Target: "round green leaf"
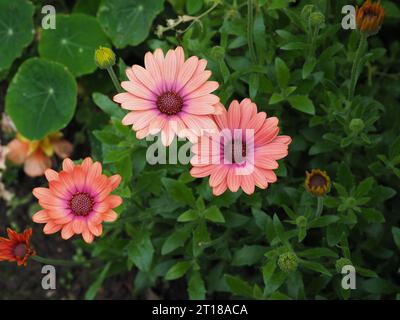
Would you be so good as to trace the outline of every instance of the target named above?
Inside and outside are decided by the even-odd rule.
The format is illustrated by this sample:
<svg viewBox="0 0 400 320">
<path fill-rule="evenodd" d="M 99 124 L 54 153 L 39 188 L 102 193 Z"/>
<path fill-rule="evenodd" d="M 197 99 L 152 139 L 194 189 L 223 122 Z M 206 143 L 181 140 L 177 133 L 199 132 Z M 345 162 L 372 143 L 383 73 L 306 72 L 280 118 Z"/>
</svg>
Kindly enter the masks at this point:
<svg viewBox="0 0 400 320">
<path fill-rule="evenodd" d="M 29 1 L 23 0 L 0 0 L 0 70 L 9 68 L 15 59 L 21 55 L 24 48 L 31 43 L 34 35 L 33 17 L 34 7 Z"/>
<path fill-rule="evenodd" d="M 37 58 L 31 58 L 22 64 L 9 85 L 6 97 L 6 111 L 14 122 L 18 130 L 22 135 L 31 140 L 37 140 L 41 139 L 50 133 L 64 128 L 71 120 L 75 111 L 77 95 L 77 86 L 74 78 L 63 65 L 53 62 Z"/>
<path fill-rule="evenodd" d="M 136 45 L 144 41 L 148 36 L 153 21 L 156 16 L 163 8 L 163 0 L 103 0 L 98 11 L 98 18 L 103 29 L 112 40 L 115 46 L 119 48 L 122 48 L 128 45 Z"/>
<path fill-rule="evenodd" d="M 76 76 L 91 73 L 97 69 L 94 59 L 94 51 L 100 46 L 109 46 L 108 40 L 97 21 L 94 17 L 84 14 L 77 14 L 68 15 L 57 15 L 57 26 L 55 30 L 51 29 L 43 30 L 39 46 L 39 52 L 41 56 L 47 59 L 59 62 L 63 64 Z"/>
</svg>

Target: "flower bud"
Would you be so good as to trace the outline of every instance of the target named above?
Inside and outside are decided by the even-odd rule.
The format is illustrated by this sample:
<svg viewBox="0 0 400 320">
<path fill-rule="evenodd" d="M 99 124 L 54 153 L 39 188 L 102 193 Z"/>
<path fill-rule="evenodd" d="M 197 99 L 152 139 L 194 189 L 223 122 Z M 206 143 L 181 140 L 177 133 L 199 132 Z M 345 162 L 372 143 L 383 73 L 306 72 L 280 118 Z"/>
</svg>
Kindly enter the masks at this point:
<svg viewBox="0 0 400 320">
<path fill-rule="evenodd" d="M 296 225 L 301 228 L 305 228 L 307 225 L 307 218 L 304 216 L 300 216 L 296 218 Z"/>
<path fill-rule="evenodd" d="M 298 264 L 297 256 L 292 252 L 288 252 L 281 254 L 278 259 L 278 265 L 281 270 L 286 273 L 288 273 L 293 272 L 297 270 Z"/>
<path fill-rule="evenodd" d="M 304 6 L 301 12 L 301 18 L 307 22 L 311 14 L 314 10 L 315 9 L 314 5 L 310 4 L 308 4 Z"/>
<path fill-rule="evenodd" d="M 311 25 L 316 26 L 320 26 L 325 23 L 325 16 L 320 12 L 314 12 L 310 14 L 310 21 Z"/>
<path fill-rule="evenodd" d="M 357 7 L 356 12 L 356 26 L 359 31 L 367 36 L 370 36 L 378 33 L 384 20 L 385 12 L 380 2 L 380 1 L 372 3 L 370 0 L 366 0 L 361 7 Z"/>
<path fill-rule="evenodd" d="M 114 52 L 109 48 L 105 47 L 99 47 L 95 52 L 95 61 L 97 66 L 101 69 L 106 69 L 113 66 L 115 64 L 116 60 Z"/>
<path fill-rule="evenodd" d="M 365 125 L 363 120 L 358 118 L 354 118 L 356 119 L 352 119 L 350 123 L 350 130 L 354 133 L 359 133 L 364 130 Z"/>
</svg>

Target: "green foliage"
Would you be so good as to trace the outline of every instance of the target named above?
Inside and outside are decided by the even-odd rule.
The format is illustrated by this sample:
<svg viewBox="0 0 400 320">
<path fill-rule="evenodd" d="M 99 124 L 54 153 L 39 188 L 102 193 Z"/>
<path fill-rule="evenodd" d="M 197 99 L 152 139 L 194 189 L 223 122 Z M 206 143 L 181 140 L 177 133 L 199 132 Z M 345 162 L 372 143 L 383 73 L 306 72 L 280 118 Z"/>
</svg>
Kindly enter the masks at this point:
<svg viewBox="0 0 400 320">
<path fill-rule="evenodd" d="M 97 68 L 93 58 L 95 49 L 101 46 L 108 46 L 108 41 L 97 20 L 93 17 L 83 14 L 74 14 L 70 15 L 56 15 L 57 26 L 55 30 L 51 29 L 47 29 L 42 32 L 39 47 L 39 52 L 41 57 L 64 64 L 76 76 L 91 73 Z"/>
<path fill-rule="evenodd" d="M 60 64 L 36 58 L 25 60 L 13 78 L 7 91 L 6 102 L 6 110 L 14 122 L 19 132 L 28 139 L 39 140 L 48 134 L 61 129 L 65 127 L 72 118 L 75 110 L 77 90 L 76 83 L 72 75 Z"/>
<path fill-rule="evenodd" d="M 24 48 L 30 44 L 34 36 L 33 18 L 34 8 L 30 1 L 22 0 L 9 1 L 7 0 L 0 0 L 0 71 L 9 68 L 15 59 L 19 57 L 22 53 Z"/>
<path fill-rule="evenodd" d="M 107 35 L 111 38 L 114 45 L 118 48 L 122 48 L 128 45 L 137 45 L 144 41 L 147 37 L 154 18 L 163 9 L 163 0 L 137 0 L 133 1 L 129 0 L 121 0 L 117 1 L 113 0 L 102 0 L 98 12 L 98 18 L 101 25 Z"/>
</svg>

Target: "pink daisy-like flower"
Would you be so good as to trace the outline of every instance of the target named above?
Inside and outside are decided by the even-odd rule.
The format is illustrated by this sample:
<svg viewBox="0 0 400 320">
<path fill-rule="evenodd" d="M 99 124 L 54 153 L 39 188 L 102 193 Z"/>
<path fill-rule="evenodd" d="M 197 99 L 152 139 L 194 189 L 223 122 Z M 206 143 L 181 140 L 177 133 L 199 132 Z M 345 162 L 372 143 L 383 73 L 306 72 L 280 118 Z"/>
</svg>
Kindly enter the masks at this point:
<svg viewBox="0 0 400 320">
<path fill-rule="evenodd" d="M 61 230 L 61 237 L 66 240 L 70 238 L 75 234 L 81 234 L 85 242 L 90 243 L 95 239 L 93 237 L 102 235 L 102 222 L 112 222 L 116 220 L 117 216 L 113 209 L 121 204 L 123 200 L 118 195 L 109 195 L 113 190 L 117 188 L 121 180 L 120 175 L 115 175 L 108 177 L 102 174 L 102 165 L 98 162 L 93 163 L 92 158 L 86 158 L 81 165 L 76 165 L 68 158 L 63 161 L 63 170 L 59 173 L 51 169 L 45 170 L 45 175 L 49 183 L 49 188 L 37 188 L 33 189 L 34 196 L 39 200 L 39 204 L 44 209 L 33 215 L 33 222 L 46 224 L 43 230 L 45 234 L 52 234 Z"/>
<path fill-rule="evenodd" d="M 257 186 L 263 189 L 267 188 L 268 184 L 276 182 L 277 178 L 273 170 L 279 166 L 276 160 L 284 158 L 288 153 L 288 146 L 291 142 L 291 137 L 279 135 L 278 120 L 275 116 L 267 118 L 267 114 L 263 112 L 257 113 L 257 106 L 249 99 L 245 99 L 240 103 L 236 100 L 231 103 L 228 111 L 224 110 L 221 114 L 214 117 L 219 129 L 218 133 L 205 134 L 200 137 L 198 143 L 194 144 L 192 148 L 194 156 L 191 160 L 193 167 L 190 172 L 193 177 L 199 178 L 210 176 L 209 184 L 213 189 L 213 195 L 220 195 L 225 192 L 228 187 L 234 193 L 241 187 L 245 193 L 252 194 Z"/>
<path fill-rule="evenodd" d="M 120 84 L 127 92 L 117 94 L 113 98 L 115 102 L 120 103 L 122 108 L 130 111 L 121 122 L 125 125 L 132 125 L 132 129 L 136 131 L 136 135 L 138 139 L 161 132 L 162 145 L 169 146 L 176 135 L 180 137 L 186 137 L 193 141 L 200 135 L 202 130 L 215 128 L 215 124 L 211 117 L 212 114 L 217 114 L 221 107 L 218 97 L 211 93 L 217 89 L 219 85 L 216 81 L 208 81 L 211 75 L 211 71 L 205 69 L 207 64 L 206 60 L 193 56 L 185 60 L 182 47 L 178 47 L 174 50 L 169 50 L 165 56 L 161 49 L 156 49 L 154 54 L 147 52 L 144 58 L 145 69 L 138 65 L 134 65 L 126 71 L 129 81 L 125 81 Z"/>
</svg>

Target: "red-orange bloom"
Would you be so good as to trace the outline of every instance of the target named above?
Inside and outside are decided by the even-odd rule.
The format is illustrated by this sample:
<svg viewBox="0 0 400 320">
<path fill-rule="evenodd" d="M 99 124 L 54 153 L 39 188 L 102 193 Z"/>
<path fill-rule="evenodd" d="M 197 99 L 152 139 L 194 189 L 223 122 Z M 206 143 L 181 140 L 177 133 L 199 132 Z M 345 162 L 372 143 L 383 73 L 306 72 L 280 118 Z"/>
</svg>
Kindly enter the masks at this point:
<svg viewBox="0 0 400 320">
<path fill-rule="evenodd" d="M 35 214 L 32 218 L 34 222 L 46 224 L 43 230 L 45 234 L 52 234 L 61 230 L 61 237 L 66 240 L 70 238 L 75 234 L 81 234 L 85 242 L 90 243 L 93 241 L 95 236 L 100 236 L 103 230 L 102 225 L 103 221 L 112 222 L 116 220 L 118 214 L 112 210 L 122 204 L 122 200 L 120 196 L 110 194 L 113 190 L 117 188 L 121 180 L 121 175 L 115 175 L 108 177 L 102 173 L 102 165 L 98 162 L 93 163 L 92 158 L 86 158 L 81 165 L 76 165 L 68 158 L 63 161 L 63 170 L 59 173 L 51 169 L 45 170 L 45 175 L 49 183 L 49 188 L 37 188 L 33 189 L 33 194 L 39 201 L 39 203 L 43 209 Z"/>
<path fill-rule="evenodd" d="M 380 0 L 372 4 L 370 0 L 366 0 L 361 7 L 357 7 L 356 12 L 356 20 L 357 28 L 362 32 L 368 35 L 372 35 L 376 34 L 379 30 L 383 22 L 385 13 Z"/>
<path fill-rule="evenodd" d="M 27 229 L 22 233 L 18 233 L 8 228 L 7 230 L 8 238 L 0 237 L 0 261 L 8 261 L 12 262 L 16 261 L 19 266 L 24 265 L 22 266 L 27 266 L 27 261 L 29 257 L 35 255 L 35 251 L 30 247 L 30 239 L 32 235 L 32 229 Z"/>
</svg>

